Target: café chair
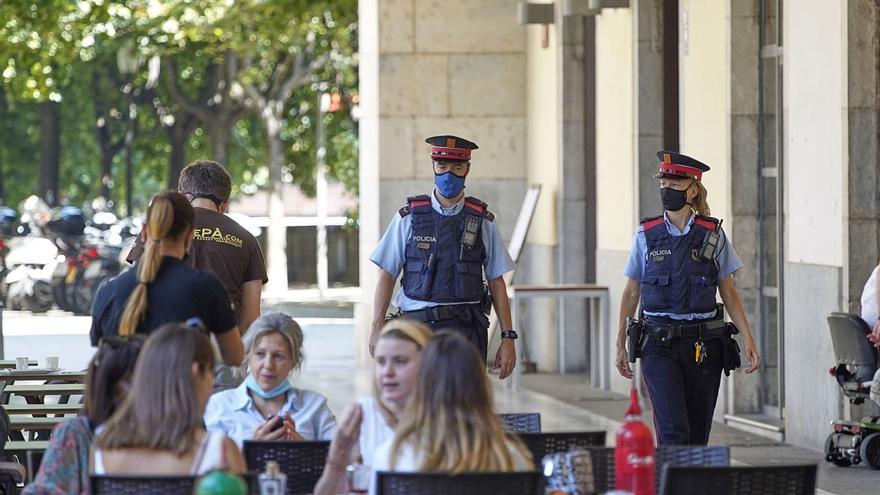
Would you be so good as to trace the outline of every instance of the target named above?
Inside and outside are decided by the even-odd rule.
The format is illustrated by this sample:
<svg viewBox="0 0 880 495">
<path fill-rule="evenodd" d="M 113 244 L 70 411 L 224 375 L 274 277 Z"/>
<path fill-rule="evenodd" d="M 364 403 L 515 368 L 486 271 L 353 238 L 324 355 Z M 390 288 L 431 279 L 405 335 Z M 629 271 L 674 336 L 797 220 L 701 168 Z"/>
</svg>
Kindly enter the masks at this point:
<svg viewBox="0 0 880 495">
<path fill-rule="evenodd" d="M 470 472 L 453 475 L 446 473 L 429 472 L 417 473 L 389 472 L 379 471 L 377 475 L 377 495 L 463 494 L 474 495 L 538 495 L 544 493 L 544 482 L 542 473 L 537 471 L 523 472 Z"/>
<path fill-rule="evenodd" d="M 540 413 L 502 413 L 498 415 L 506 431 L 514 433 L 541 433 L 541 418 Z"/>
<path fill-rule="evenodd" d="M 710 466 L 688 466 L 666 465 L 661 472 L 661 488 L 660 495 L 703 495 L 709 493 L 713 495 L 814 495 L 815 489 L 817 468 L 815 464 L 805 465 L 743 466 L 730 467 Z"/>
<path fill-rule="evenodd" d="M 281 471 L 287 475 L 287 495 L 310 494 L 322 474 L 330 443 L 329 441 L 251 441 L 245 440 L 243 452 L 249 471 L 260 473 L 265 471 L 265 466 L 268 461 L 276 461 Z"/>
<path fill-rule="evenodd" d="M 544 456 L 550 453 L 565 452 L 575 447 L 585 447 L 604 446 L 606 439 L 606 433 L 603 429 L 599 431 L 565 432 L 539 433 L 516 433 L 532 454 L 533 460 L 536 466 L 540 466 Z"/>
<path fill-rule="evenodd" d="M 95 495 L 192 495 L 195 488 L 196 478 L 192 476 L 140 476 L 118 475 L 90 475 L 91 493 Z"/>
</svg>

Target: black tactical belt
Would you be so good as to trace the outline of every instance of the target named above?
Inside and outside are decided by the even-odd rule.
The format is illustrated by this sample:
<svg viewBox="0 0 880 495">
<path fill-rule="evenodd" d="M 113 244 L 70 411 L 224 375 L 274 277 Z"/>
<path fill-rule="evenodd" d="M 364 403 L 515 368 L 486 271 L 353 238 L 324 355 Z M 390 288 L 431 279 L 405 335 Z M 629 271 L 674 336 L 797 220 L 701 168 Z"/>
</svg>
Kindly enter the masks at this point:
<svg viewBox="0 0 880 495">
<path fill-rule="evenodd" d="M 481 304 L 466 304 L 444 305 L 427 308 L 420 310 L 402 312 L 405 317 L 411 318 L 427 322 L 434 321 L 439 321 L 457 319 L 461 314 L 467 312 L 469 308 L 479 309 Z"/>
<path fill-rule="evenodd" d="M 644 331 L 646 335 L 660 336 L 661 340 L 665 340 L 682 337 L 687 338 L 701 338 L 704 340 L 710 340 L 723 337 L 728 334 L 726 322 L 722 319 L 717 319 L 698 323 L 677 325 L 679 324 L 665 325 L 659 325 L 648 322 L 644 325 Z"/>
</svg>

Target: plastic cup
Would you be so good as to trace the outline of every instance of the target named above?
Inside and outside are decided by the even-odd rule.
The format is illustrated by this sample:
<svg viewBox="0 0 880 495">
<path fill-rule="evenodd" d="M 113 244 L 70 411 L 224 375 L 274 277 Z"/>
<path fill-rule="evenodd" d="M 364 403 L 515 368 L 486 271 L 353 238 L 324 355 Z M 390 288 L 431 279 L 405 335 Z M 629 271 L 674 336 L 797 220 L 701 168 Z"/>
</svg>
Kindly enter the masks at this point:
<svg viewBox="0 0 880 495">
<path fill-rule="evenodd" d="M 28 357 L 17 357 L 16 360 L 16 370 L 27 370 L 29 366 L 29 361 Z"/>
</svg>

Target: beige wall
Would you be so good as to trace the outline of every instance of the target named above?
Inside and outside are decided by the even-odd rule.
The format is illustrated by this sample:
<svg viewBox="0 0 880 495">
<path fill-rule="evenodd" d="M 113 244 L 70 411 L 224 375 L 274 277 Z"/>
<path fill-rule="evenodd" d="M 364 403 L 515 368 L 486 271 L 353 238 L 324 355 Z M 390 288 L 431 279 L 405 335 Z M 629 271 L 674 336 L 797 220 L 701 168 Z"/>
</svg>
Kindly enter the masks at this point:
<svg viewBox="0 0 880 495">
<path fill-rule="evenodd" d="M 474 152 L 466 192 L 489 203 L 506 243 L 511 233 L 526 188 L 526 29 L 516 21 L 516 4 L 506 0 L 363 0 L 359 2 L 360 93 L 362 100 L 360 127 L 360 279 L 362 294 L 356 313 L 360 358 L 365 358 L 365 343 L 372 312 L 372 301 L 378 270 L 368 259 L 392 216 L 404 204 L 407 196 L 431 192 L 433 179 L 426 137 L 437 134 L 455 134 L 475 141 L 481 148 Z"/>
<path fill-rule="evenodd" d="M 635 172 L 634 100 L 633 21 L 631 9 L 609 9 L 596 17 L 596 129 L 597 197 L 597 249 L 630 251 L 633 230 L 638 220 L 636 212 L 636 193 L 638 189 Z"/>
<path fill-rule="evenodd" d="M 547 32 L 547 47 L 542 46 L 545 27 L 537 25 L 527 26 L 527 139 L 527 167 L 529 184 L 541 184 L 542 190 L 529 232 L 528 243 L 553 247 L 557 244 L 556 225 L 556 199 L 559 181 L 559 150 L 560 136 L 559 129 L 560 115 L 558 103 L 559 96 L 558 37 L 556 26 L 549 26 Z"/>
<path fill-rule="evenodd" d="M 722 0 L 685 0 L 680 3 L 680 143 L 681 151 L 709 165 L 712 169 L 704 176 L 703 181 L 709 193 L 708 200 L 713 216 L 730 219 L 730 194 L 731 184 L 730 161 L 730 117 L 729 2 Z"/>
<path fill-rule="evenodd" d="M 787 222 L 786 261 L 841 267 L 844 263 L 845 249 L 846 181 L 847 159 L 847 27 L 846 2 L 828 2 L 821 0 L 788 0 L 785 4 L 785 74 L 790 75 L 784 79 L 785 147 Z"/>
</svg>

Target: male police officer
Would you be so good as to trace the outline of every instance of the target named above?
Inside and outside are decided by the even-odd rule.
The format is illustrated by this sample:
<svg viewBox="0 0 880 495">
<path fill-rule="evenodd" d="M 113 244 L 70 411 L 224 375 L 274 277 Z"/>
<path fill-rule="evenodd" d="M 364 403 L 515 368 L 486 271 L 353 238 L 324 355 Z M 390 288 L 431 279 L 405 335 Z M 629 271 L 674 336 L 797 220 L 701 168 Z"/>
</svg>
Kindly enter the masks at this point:
<svg viewBox="0 0 880 495">
<path fill-rule="evenodd" d="M 380 329 L 384 322 L 396 279 L 403 268 L 402 287 L 393 302 L 404 316 L 424 321 L 434 329 L 451 329 L 461 332 L 476 345 L 482 357 L 486 358 L 488 343 L 489 292 L 501 326 L 501 345 L 495 357 L 494 367 L 499 369 L 502 380 L 510 374 L 516 363 L 514 344 L 517 334 L 512 327 L 510 309 L 503 275 L 515 267 L 503 244 L 492 214 L 481 200 L 463 195 L 464 183 L 470 169 L 471 152 L 478 148 L 475 143 L 455 136 L 435 136 L 425 140 L 430 146 L 436 185 L 432 194 L 408 198 L 407 204 L 395 215 L 382 239 L 370 258 L 381 270 L 374 300 L 374 312 L 370 340 L 371 356 Z"/>
</svg>

